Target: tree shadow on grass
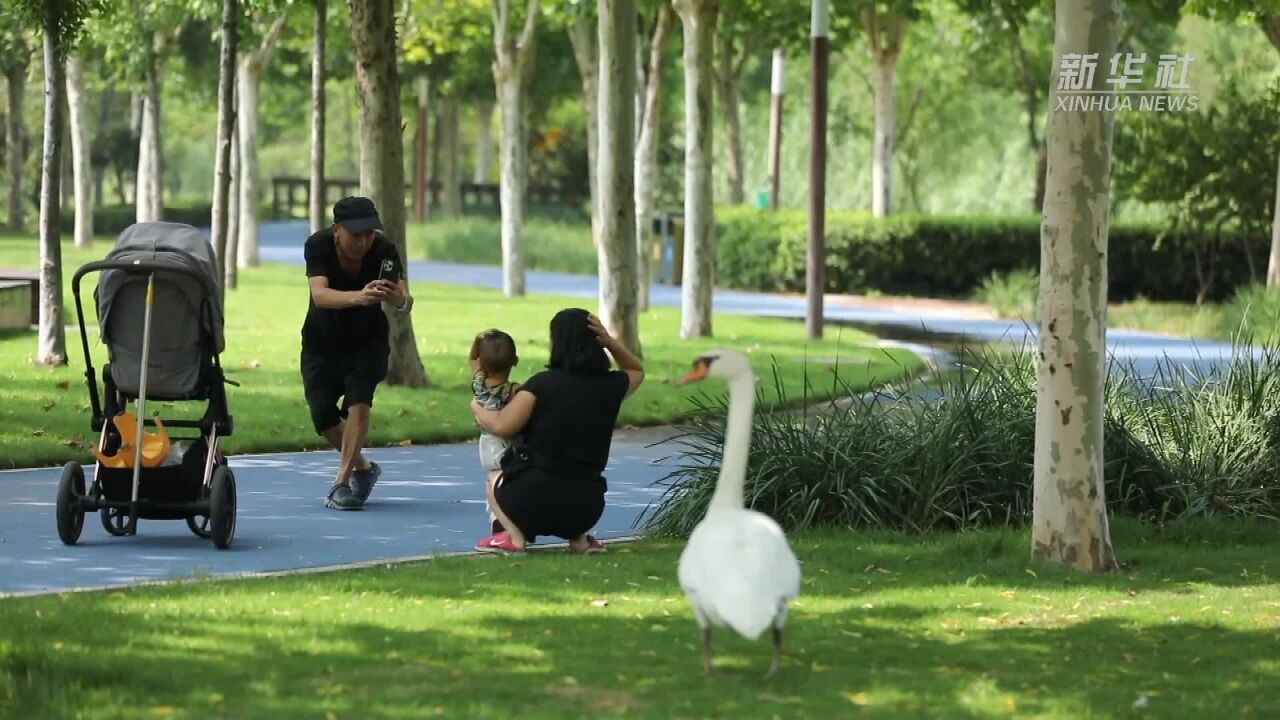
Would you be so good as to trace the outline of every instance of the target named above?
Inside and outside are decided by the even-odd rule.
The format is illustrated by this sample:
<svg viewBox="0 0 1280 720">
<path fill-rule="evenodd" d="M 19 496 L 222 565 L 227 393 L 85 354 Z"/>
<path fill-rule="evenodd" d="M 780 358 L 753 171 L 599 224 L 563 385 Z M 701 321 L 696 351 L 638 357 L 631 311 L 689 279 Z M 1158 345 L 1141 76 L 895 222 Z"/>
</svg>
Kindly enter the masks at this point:
<svg viewBox="0 0 1280 720">
<path fill-rule="evenodd" d="M 788 629 L 788 652 L 781 675 L 768 683 L 761 678 L 769 657 L 768 641 L 750 643 L 724 631 L 715 634 L 719 675 L 703 679 L 696 631 L 687 613 L 626 615 L 619 609 L 580 610 L 547 603 L 520 614 L 471 612 L 462 601 L 415 616 L 413 592 L 394 599 L 347 592 L 293 609 L 269 608 L 244 596 L 225 604 L 213 592 L 205 603 L 180 615 L 168 601 L 122 607 L 104 598 L 98 603 L 45 606 L 41 618 L 27 618 L 0 647 L 0 715 L 12 717 L 68 717 L 92 708 L 93 717 L 133 717 L 153 707 L 170 708 L 176 717 L 386 717 L 547 718 L 860 717 L 1119 716 L 1146 702 L 1145 717 L 1237 716 L 1275 706 L 1280 668 L 1263 660 L 1274 655 L 1275 633 L 1187 623 L 1140 627 L 1118 619 L 1098 619 L 1057 627 L 1019 627 L 963 632 L 919 626 L 926 614 L 913 607 L 889 606 L 871 614 L 842 611 L 797 613 Z"/>
</svg>

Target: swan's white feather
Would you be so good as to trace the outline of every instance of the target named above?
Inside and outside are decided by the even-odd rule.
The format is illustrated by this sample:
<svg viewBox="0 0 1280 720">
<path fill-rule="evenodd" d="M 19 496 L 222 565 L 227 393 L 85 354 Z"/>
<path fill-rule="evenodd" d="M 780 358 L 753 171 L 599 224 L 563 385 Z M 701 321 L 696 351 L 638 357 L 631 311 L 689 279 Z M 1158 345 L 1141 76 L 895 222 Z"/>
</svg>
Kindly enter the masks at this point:
<svg viewBox="0 0 1280 720">
<path fill-rule="evenodd" d="M 778 524 L 766 515 L 747 509 L 712 510 L 695 528 L 679 560 L 678 579 L 692 606 L 700 627 L 727 626 L 749 639 L 754 639 L 771 626 L 782 627 L 785 621 L 788 601 L 799 594 L 801 579 L 799 564 Z"/>
</svg>

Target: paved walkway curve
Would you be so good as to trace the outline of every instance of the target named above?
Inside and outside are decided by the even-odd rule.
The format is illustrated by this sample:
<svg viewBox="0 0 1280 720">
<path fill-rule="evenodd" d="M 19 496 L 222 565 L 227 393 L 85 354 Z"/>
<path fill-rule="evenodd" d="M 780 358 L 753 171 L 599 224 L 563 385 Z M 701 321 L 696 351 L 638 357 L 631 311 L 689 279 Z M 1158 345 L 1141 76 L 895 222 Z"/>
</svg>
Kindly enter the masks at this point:
<svg viewBox="0 0 1280 720">
<path fill-rule="evenodd" d="M 88 517 L 79 546 L 65 547 L 57 538 L 53 508 L 59 471 L 50 468 L 0 472 L 7 502 L 0 504 L 0 594 L 22 594 L 206 576 L 226 576 L 377 562 L 468 550 L 487 525 L 474 442 L 371 450 L 368 455 L 384 466 L 384 475 L 364 511 L 341 513 L 324 509 L 321 502 L 338 457 L 331 451 L 234 456 L 230 461 L 237 478 L 239 502 L 237 537 L 231 550 L 220 552 L 191 534 L 182 521 L 142 521 L 136 537 L 110 538 L 95 517 Z M 670 430 L 618 431 L 607 473 L 610 488 L 606 512 L 596 531 L 604 539 L 632 535 L 639 515 L 663 490 L 654 484 L 671 467 L 660 460 L 678 449 L 672 444 L 654 444 L 670 435 Z M 828 320 L 993 340 L 1020 340 L 1034 332 L 1017 322 L 963 318 L 931 310 L 915 311 L 829 302 L 824 311 Z M 1108 333 L 1109 352 L 1148 373 L 1162 357 L 1186 364 L 1217 363 L 1230 356 L 1230 346 L 1126 331 Z M 803 318 L 804 298 L 717 289 L 714 300 L 715 312 Z M 501 287 L 500 268 L 417 261 L 409 263 L 410 280 Z M 301 265 L 305 222 L 264 223 L 260 239 L 262 260 Z M 593 276 L 530 271 L 527 291 L 595 299 L 598 290 Z M 679 306 L 679 288 L 654 285 L 650 301 L 656 306 Z"/>
</svg>

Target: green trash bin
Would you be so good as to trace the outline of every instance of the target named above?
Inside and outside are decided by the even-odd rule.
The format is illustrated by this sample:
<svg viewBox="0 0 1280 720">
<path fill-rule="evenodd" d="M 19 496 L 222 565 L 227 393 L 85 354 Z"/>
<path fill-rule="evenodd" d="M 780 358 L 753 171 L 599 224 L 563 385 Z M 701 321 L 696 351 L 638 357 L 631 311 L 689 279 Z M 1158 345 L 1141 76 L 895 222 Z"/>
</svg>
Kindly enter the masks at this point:
<svg viewBox="0 0 1280 720">
<path fill-rule="evenodd" d="M 763 210 L 770 208 L 770 191 L 767 189 L 756 192 L 756 208 Z"/>
</svg>

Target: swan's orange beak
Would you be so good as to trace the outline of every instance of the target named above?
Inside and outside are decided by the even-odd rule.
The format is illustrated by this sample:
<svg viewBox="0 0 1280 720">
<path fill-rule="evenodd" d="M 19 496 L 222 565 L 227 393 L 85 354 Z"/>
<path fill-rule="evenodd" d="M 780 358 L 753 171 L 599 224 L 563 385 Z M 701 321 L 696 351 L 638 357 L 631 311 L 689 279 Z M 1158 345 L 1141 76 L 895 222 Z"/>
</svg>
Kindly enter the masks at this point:
<svg viewBox="0 0 1280 720">
<path fill-rule="evenodd" d="M 681 378 L 678 383 L 682 385 L 703 380 L 707 377 L 710 363 L 705 358 L 700 358 L 694 361 L 692 370 Z"/>
</svg>

